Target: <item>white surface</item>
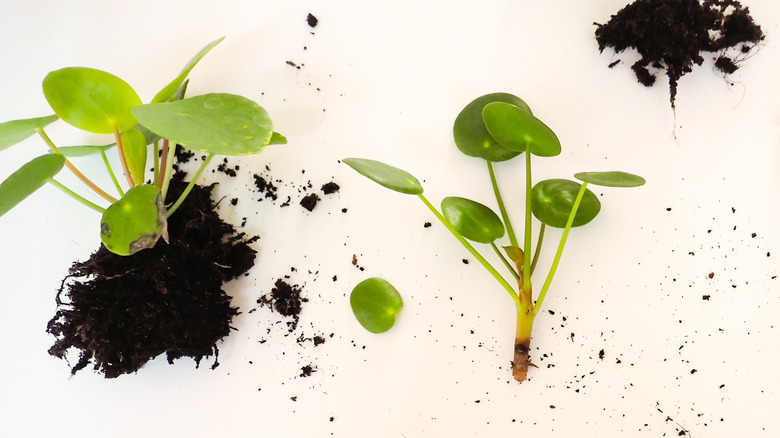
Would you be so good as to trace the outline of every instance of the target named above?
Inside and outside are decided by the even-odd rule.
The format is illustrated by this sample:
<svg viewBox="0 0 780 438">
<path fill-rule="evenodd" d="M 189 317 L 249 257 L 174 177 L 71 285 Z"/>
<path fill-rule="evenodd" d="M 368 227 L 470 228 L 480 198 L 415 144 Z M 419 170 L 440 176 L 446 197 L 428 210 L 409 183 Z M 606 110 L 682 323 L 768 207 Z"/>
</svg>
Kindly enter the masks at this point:
<svg viewBox="0 0 780 438">
<path fill-rule="evenodd" d="M 0 121 L 49 114 L 39 83 L 51 69 L 80 65 L 108 70 L 129 81 L 146 101 L 203 45 L 221 35 L 228 36 L 191 74 L 190 95 L 213 91 L 241 93 L 264 105 L 290 144 L 230 163 L 258 170 L 269 164 L 272 176 L 289 182 L 280 191 L 297 198 L 296 186 L 311 181 L 316 187 L 333 179 L 343 187 L 338 196 L 325 198 L 313 213 L 256 202 L 248 173 L 233 181 L 208 172 L 207 181 L 221 180 L 220 193 L 241 201 L 221 212 L 236 223 L 247 216 L 247 232 L 261 235 L 259 260 L 248 276 L 227 286 L 243 312 L 233 324 L 239 329 L 220 346 L 220 366 L 213 371 L 183 359 L 170 366 L 159 358 L 134 374 L 108 381 L 86 369 L 71 379 L 67 364 L 46 354 L 53 340 L 44 330 L 55 309 L 54 294 L 71 261 L 86 258 L 98 243 L 96 215 L 47 187 L 0 220 L 2 294 L 0 298 L 0 436 L 296 436 L 378 437 L 457 436 L 676 436 L 683 427 L 692 437 L 777 436 L 780 376 L 777 372 L 780 234 L 777 228 L 780 156 L 776 39 L 780 7 L 772 0 L 745 1 L 769 38 L 764 47 L 727 81 L 713 71 L 711 59 L 680 81 L 675 129 L 666 86 L 647 89 L 637 84 L 626 62 L 609 70 L 612 53 L 598 54 L 591 23 L 607 21 L 626 1 L 537 1 L 423 2 L 278 1 L 158 2 L 12 2 L 0 17 Z M 647 186 L 629 191 L 599 190 L 605 208 L 593 224 L 572 234 L 544 310 L 536 322 L 532 350 L 539 366 L 523 385 L 513 382 L 509 372 L 514 324 L 512 302 L 479 266 L 440 225 L 422 227 L 433 219 L 419 201 L 381 189 L 338 162 L 339 157 L 362 156 L 388 161 L 420 177 L 433 203 L 448 195 L 468 196 L 494 206 L 483 163 L 460 155 L 450 139 L 453 118 L 470 99 L 495 90 L 520 95 L 561 138 L 565 150 L 559 158 L 535 160 L 535 178 L 568 177 L 576 171 L 622 169 L 646 176 Z M 359 328 L 348 308 L 348 292 L 367 276 L 384 276 L 400 289 L 407 305 L 395 329 L 379 337 Z M 277 315 L 254 304 L 284 274 L 303 287 L 308 299 L 298 332 L 287 337 Z M 522 164 L 512 162 L 496 166 L 516 223 L 521 223 Z M 36 139 L 2 153 L 1 177 L 45 149 Z M 59 122 L 49 133 L 63 145 L 91 140 Z M 319 347 L 294 342 L 300 335 L 335 334 Z M 318 367 L 312 377 L 298 378 L 302 365 Z M 315 30 L 305 24 L 308 12 L 321 19 Z M 546 264 L 559 234 L 550 230 Z M 86 163 L 85 170 L 101 171 L 100 163 Z M 355 253 L 364 272 L 351 265 Z"/>
</svg>

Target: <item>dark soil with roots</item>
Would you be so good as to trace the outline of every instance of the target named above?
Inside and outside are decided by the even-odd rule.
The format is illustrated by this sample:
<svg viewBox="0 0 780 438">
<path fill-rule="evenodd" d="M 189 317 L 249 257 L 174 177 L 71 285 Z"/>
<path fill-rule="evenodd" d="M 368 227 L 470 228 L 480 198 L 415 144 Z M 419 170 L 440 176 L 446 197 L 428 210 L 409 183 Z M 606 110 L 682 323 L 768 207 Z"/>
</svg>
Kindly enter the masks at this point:
<svg viewBox="0 0 780 438">
<path fill-rule="evenodd" d="M 597 24 L 596 37 L 600 52 L 609 46 L 619 53 L 631 47 L 638 52 L 641 58 L 631 66 L 639 83 L 649 87 L 655 83 L 656 73 L 651 70 L 665 70 L 670 85 L 670 104 L 674 108 L 679 78 L 692 71 L 693 65 L 701 65 L 704 60 L 703 53 L 708 52 L 714 54 L 714 66 L 727 75 L 736 71 L 741 60 L 746 58 L 754 46 L 761 42 L 765 37 L 761 29 L 750 16 L 748 8 L 733 0 L 637 0 L 622 9 L 605 24 Z M 617 65 L 618 60 L 609 66 Z"/>
<path fill-rule="evenodd" d="M 231 299 L 221 287 L 224 283 L 245 273 L 254 265 L 256 251 L 251 245 L 258 238 L 246 236 L 220 218 L 210 194 L 213 188 L 196 185 L 181 208 L 168 219 L 169 244 L 160 240 L 155 247 L 128 257 L 115 255 L 101 246 L 87 261 L 74 263 L 57 296 L 57 310 L 46 330 L 57 338 L 49 353 L 68 360 L 77 352 L 79 357 L 71 365 L 72 374 L 90 365 L 108 379 L 135 372 L 148 361 L 164 353 L 169 363 L 181 357 L 192 357 L 198 366 L 204 357 L 214 356 L 213 369 L 218 365 L 218 342 L 230 333 L 232 320 L 239 310 L 231 305 Z M 180 176 L 171 182 L 168 198 L 175 200 L 186 185 Z"/>
</svg>

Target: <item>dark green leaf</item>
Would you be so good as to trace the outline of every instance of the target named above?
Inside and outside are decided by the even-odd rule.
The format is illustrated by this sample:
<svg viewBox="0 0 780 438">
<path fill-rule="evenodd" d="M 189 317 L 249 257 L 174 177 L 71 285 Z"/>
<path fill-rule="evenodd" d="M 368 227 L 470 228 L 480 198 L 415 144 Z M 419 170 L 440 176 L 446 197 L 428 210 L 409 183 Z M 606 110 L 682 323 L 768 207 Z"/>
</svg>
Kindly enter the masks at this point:
<svg viewBox="0 0 780 438">
<path fill-rule="evenodd" d="M 272 138 L 273 131 L 271 121 L 266 111 L 254 102 L 244 97 L 231 94 L 208 94 L 166 103 L 140 105 L 133 109 L 133 113 L 143 126 L 161 137 L 191 149 L 221 155 L 244 155 L 258 153 L 267 145 Z"/>
<path fill-rule="evenodd" d="M 107 249 L 119 255 L 130 255 L 144 249 L 153 247 L 164 232 L 167 224 L 165 207 L 164 207 L 160 190 L 155 186 L 147 184 L 132 187 L 122 198 L 113 204 L 104 212 L 101 222 L 101 240 Z"/>
<path fill-rule="evenodd" d="M 610 187 L 636 187 L 644 185 L 646 181 L 640 176 L 620 171 L 607 171 L 605 172 L 581 172 L 574 175 L 578 179 L 591 184 Z"/>
<path fill-rule="evenodd" d="M 10 121 L 0 124 L 0 151 L 22 141 L 35 134 L 38 129 L 42 128 L 59 119 L 55 114 L 50 116 Z"/>
<path fill-rule="evenodd" d="M 465 198 L 457 197 L 447 197 L 442 200 L 441 205 L 443 215 L 452 226 L 465 238 L 480 243 L 491 243 L 504 235 L 505 229 L 501 219 L 488 207 L 480 203 Z"/>
<path fill-rule="evenodd" d="M 51 72 L 43 80 L 43 90 L 47 100 L 56 114 L 66 122 L 78 128 L 95 133 L 113 133 L 115 129 L 122 132 L 133 127 L 137 122 L 131 113 L 131 109 L 142 102 L 134 90 L 123 80 L 109 73 L 94 69 L 79 67 L 71 67 Z"/>
<path fill-rule="evenodd" d="M 561 179 L 551 179 L 537 183 L 532 190 L 532 212 L 537 219 L 546 225 L 558 228 L 564 228 L 571 212 L 577 195 L 582 185 L 573 181 Z M 572 225 L 576 227 L 584 225 L 591 221 L 599 212 L 601 207 L 600 202 L 595 194 L 586 188 Z"/>
<path fill-rule="evenodd" d="M 137 184 L 144 183 L 148 149 L 145 136 L 139 131 L 134 129 L 130 129 L 123 133 L 122 138 L 122 143 L 125 159 L 133 181 Z"/>
<path fill-rule="evenodd" d="M 199 51 L 187 64 L 178 76 L 164 88 L 153 98 L 152 103 L 161 103 L 171 100 L 176 92 L 186 79 L 189 73 L 202 58 L 214 47 L 226 38 L 224 36 L 214 41 L 213 41 Z"/>
<path fill-rule="evenodd" d="M 354 158 L 348 158 L 341 161 L 345 163 L 361 174 L 385 187 L 400 193 L 418 195 L 423 193 L 423 188 L 417 178 L 405 171 L 378 161 L 368 159 Z"/>
<path fill-rule="evenodd" d="M 380 333 L 388 331 L 395 324 L 396 314 L 403 308 L 403 301 L 397 290 L 386 280 L 379 278 L 370 278 L 358 284 L 353 290 L 350 297 L 350 303 L 354 314 L 360 324 L 367 330 L 373 333 Z"/>
<path fill-rule="evenodd" d="M 485 105 L 482 114 L 486 129 L 496 141 L 506 148 L 519 153 L 529 150 L 534 155 L 546 157 L 558 155 L 561 151 L 561 146 L 557 137 L 551 129 L 525 109 L 505 102 L 495 102 Z"/>
<path fill-rule="evenodd" d="M 484 105 L 493 102 L 505 102 L 524 109 L 530 113 L 531 111 L 527 104 L 519 98 L 513 95 L 505 93 L 492 93 L 480 97 L 471 102 L 460 112 L 455 121 L 453 129 L 454 140 L 459 150 L 466 155 L 476 157 L 495 162 L 508 160 L 517 156 L 520 152 L 509 150 L 497 142 L 486 129 L 482 116 Z"/>
<path fill-rule="evenodd" d="M 61 154 L 47 154 L 38 157 L 25 164 L 0 184 L 0 217 L 8 211 L 43 186 L 48 180 L 56 175 L 63 168 L 65 161 L 65 157 Z"/>
</svg>

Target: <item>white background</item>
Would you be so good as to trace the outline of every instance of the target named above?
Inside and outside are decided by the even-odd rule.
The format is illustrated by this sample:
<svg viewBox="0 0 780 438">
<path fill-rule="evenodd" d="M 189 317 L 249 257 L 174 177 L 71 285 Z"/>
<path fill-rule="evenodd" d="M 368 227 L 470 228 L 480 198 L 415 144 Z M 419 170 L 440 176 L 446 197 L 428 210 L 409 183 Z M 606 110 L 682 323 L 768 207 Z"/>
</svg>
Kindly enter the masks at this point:
<svg viewBox="0 0 780 438">
<path fill-rule="evenodd" d="M 47 72 L 70 65 L 100 68 L 126 79 L 147 102 L 207 42 L 227 36 L 192 73 L 189 93 L 230 92 L 245 95 L 266 108 L 290 144 L 228 162 L 242 166 L 238 179 L 207 171 L 205 182 L 220 181 L 217 195 L 240 198 L 236 207 L 224 203 L 221 214 L 236 225 L 247 217 L 246 232 L 260 235 L 258 262 L 248 276 L 225 286 L 243 312 L 233 323 L 237 330 L 220 345 L 220 366 L 212 372 L 207 359 L 198 370 L 188 358 L 169 365 L 159 357 L 134 374 L 108 381 L 87 369 L 70 378 L 68 364 L 46 354 L 54 339 L 44 331 L 55 310 L 54 294 L 72 261 L 86 259 L 98 245 L 98 215 L 47 186 L 0 220 L 0 389 L 0 436 L 213 436 L 378 437 L 459 436 L 676 436 L 685 429 L 694 437 L 777 436 L 780 376 L 777 372 L 780 298 L 780 206 L 780 148 L 776 41 L 780 9 L 772 0 L 745 1 L 767 35 L 766 43 L 729 79 L 713 70 L 711 57 L 680 81 L 675 123 L 663 77 L 653 89 L 639 86 L 629 68 L 633 56 L 597 52 L 593 22 L 605 22 L 627 1 L 264 1 L 13 2 L 5 6 L 0 25 L 0 121 L 51 114 L 39 86 Z M 593 224 L 573 231 L 548 299 L 536 323 L 531 353 L 539 366 L 519 385 L 509 375 L 515 312 L 510 299 L 441 226 L 416 199 L 382 189 L 337 161 L 348 156 L 376 158 L 406 169 L 421 179 L 433 203 L 448 195 L 468 196 L 495 207 L 483 162 L 459 154 L 451 139 L 452 121 L 463 106 L 480 95 L 497 90 L 517 94 L 560 136 L 564 150 L 560 157 L 534 160 L 534 179 L 569 177 L 577 171 L 621 169 L 643 175 L 649 183 L 639 190 L 596 189 L 604 208 Z M 348 302 L 350 288 L 368 276 L 383 276 L 402 292 L 406 305 L 394 330 L 382 335 L 366 333 L 352 317 Z M 308 296 L 297 332 L 288 336 L 279 316 L 255 304 L 285 274 Z M 523 167 L 519 160 L 495 166 L 517 227 L 521 224 Z M 267 167 L 293 206 L 259 202 L 250 175 Z M 32 139 L 1 153 L 0 178 L 46 149 L 40 140 Z M 299 187 L 311 181 L 314 190 L 330 180 L 342 185 L 310 214 L 297 205 Z M 48 132 L 60 145 L 102 142 L 58 122 Z M 551 230 L 540 270 L 545 272 L 560 232 Z M 298 344 L 296 336 L 326 335 L 324 345 Z M 103 175 L 99 161 L 79 161 L 85 171 Z M 310 377 L 299 377 L 301 367 L 311 364 L 318 370 Z M 314 30 L 305 23 L 308 12 L 321 20 Z M 627 61 L 609 70 L 606 65 L 619 58 Z M 363 272 L 350 263 L 356 254 Z"/>
</svg>

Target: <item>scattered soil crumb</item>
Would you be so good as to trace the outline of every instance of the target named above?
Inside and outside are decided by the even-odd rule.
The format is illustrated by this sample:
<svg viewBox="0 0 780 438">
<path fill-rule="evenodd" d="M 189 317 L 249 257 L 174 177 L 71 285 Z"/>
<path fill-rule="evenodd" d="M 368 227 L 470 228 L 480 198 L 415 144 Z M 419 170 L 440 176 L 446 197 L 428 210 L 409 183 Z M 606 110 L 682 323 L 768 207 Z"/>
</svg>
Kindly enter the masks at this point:
<svg viewBox="0 0 780 438">
<path fill-rule="evenodd" d="M 328 182 L 321 187 L 321 190 L 324 194 L 329 195 L 337 192 L 340 190 L 340 186 L 337 183 L 333 182 Z"/>
<path fill-rule="evenodd" d="M 310 193 L 310 194 L 302 198 L 300 202 L 300 205 L 310 212 L 313 211 L 317 204 L 320 199 L 316 193 Z"/>
<path fill-rule="evenodd" d="M 313 373 L 317 371 L 316 367 L 310 364 L 302 367 L 301 368 L 301 372 L 300 377 L 308 377 L 312 375 L 312 373 Z"/>
<path fill-rule="evenodd" d="M 291 285 L 284 280 L 286 279 L 278 278 L 270 293 L 259 298 L 256 302 L 262 305 L 266 305 L 275 311 L 284 316 L 293 318 L 287 323 L 289 332 L 293 332 L 297 327 L 302 307 L 302 303 L 308 302 L 308 299 L 301 296 L 302 290 L 298 285 Z"/>
<path fill-rule="evenodd" d="M 317 17 L 310 13 L 307 16 L 307 22 L 309 26 L 313 28 L 317 26 L 318 22 L 319 21 Z"/>
<path fill-rule="evenodd" d="M 694 64 L 701 65 L 704 60 L 703 52 L 717 53 L 715 67 L 727 74 L 734 73 L 740 62 L 745 60 L 754 46 L 766 38 L 763 32 L 750 15 L 748 8 L 733 0 L 636 0 L 612 16 L 606 24 L 593 23 L 598 27 L 595 33 L 600 52 L 609 46 L 619 53 L 629 48 L 635 49 L 641 57 L 631 66 L 639 83 L 649 87 L 654 84 L 657 70 L 665 70 L 669 82 L 671 108 L 675 107 L 678 82 L 683 75 L 691 71 Z"/>
</svg>

